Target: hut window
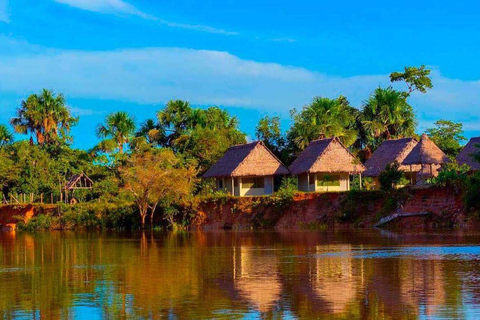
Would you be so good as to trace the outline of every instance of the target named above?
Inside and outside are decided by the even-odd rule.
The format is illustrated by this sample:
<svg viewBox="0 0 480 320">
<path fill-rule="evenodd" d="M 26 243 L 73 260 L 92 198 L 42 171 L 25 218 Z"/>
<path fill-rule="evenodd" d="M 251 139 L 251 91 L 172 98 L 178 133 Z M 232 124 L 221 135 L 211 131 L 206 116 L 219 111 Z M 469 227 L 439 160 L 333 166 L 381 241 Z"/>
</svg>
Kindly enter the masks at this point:
<svg viewBox="0 0 480 320">
<path fill-rule="evenodd" d="M 326 175 L 322 176 L 319 176 L 319 178 L 317 181 L 317 186 L 322 187 L 327 187 L 340 186 L 340 176 L 336 175 Z"/>
<path fill-rule="evenodd" d="M 242 181 L 242 186 L 245 188 L 251 189 L 252 188 L 264 188 L 264 178 L 262 177 L 260 178 L 243 178 Z"/>
<path fill-rule="evenodd" d="M 312 185 L 316 184 L 315 183 L 315 175 L 313 174 L 312 173 L 309 177 L 309 183 Z"/>
<path fill-rule="evenodd" d="M 222 189 L 224 188 L 223 179 L 219 179 L 217 180 L 218 182 L 218 189 Z"/>
</svg>

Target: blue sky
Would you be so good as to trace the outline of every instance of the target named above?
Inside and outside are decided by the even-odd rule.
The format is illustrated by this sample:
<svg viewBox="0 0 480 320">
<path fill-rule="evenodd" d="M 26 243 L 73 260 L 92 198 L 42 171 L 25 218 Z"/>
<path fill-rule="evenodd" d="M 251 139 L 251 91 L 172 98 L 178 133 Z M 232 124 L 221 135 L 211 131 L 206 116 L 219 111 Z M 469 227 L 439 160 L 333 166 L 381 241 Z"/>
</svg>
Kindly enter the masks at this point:
<svg viewBox="0 0 480 320">
<path fill-rule="evenodd" d="M 65 94 L 75 114 L 80 115 L 80 123 L 73 131 L 77 147 L 89 148 L 97 142 L 94 133 L 95 127 L 108 112 L 125 109 L 135 115 L 138 122 L 150 117 L 170 99 L 185 99 L 198 106 L 218 105 L 226 108 L 239 117 L 242 129 L 252 136 L 258 119 L 264 115 L 280 115 L 284 120 L 284 128 L 288 127 L 290 109 L 303 107 L 315 96 L 337 97 L 340 93 L 346 96 L 358 108 L 376 86 L 388 84 L 388 74 L 409 65 L 426 65 L 432 68 L 434 89 L 425 95 L 416 94 L 410 99 L 420 121 L 419 132 L 441 118 L 463 122 L 468 136 L 480 135 L 480 65 L 478 61 L 480 21 L 480 3 L 472 1 L 366 1 L 225 1 L 74 0 L 0 0 L 0 122 L 7 123 L 24 97 L 45 87 Z"/>
</svg>

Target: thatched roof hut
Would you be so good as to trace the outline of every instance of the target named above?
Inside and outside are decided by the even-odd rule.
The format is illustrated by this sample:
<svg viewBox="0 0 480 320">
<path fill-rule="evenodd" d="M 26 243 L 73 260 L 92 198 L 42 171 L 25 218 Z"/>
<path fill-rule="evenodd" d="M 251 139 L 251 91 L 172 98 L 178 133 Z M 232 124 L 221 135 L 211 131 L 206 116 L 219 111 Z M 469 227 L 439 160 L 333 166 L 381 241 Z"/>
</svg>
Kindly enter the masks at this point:
<svg viewBox="0 0 480 320">
<path fill-rule="evenodd" d="M 440 165 L 446 163 L 451 161 L 446 154 L 432 141 L 428 137 L 425 133 L 422 134 L 420 142 L 415 146 L 402 163 L 404 165 Z"/>
<path fill-rule="evenodd" d="M 211 167 L 203 176 L 205 178 L 238 177 L 254 177 L 278 175 L 285 175 L 289 174 L 289 171 L 283 163 L 265 146 L 263 142 L 256 141 L 251 143 L 234 146 L 228 149 L 224 156 Z"/>
<path fill-rule="evenodd" d="M 92 189 L 93 185 L 93 181 L 84 173 L 80 173 L 82 174 L 76 174 L 72 176 L 68 182 L 64 185 L 65 190 L 84 189 Z"/>
<path fill-rule="evenodd" d="M 476 161 L 474 157 L 474 155 L 480 152 L 480 137 L 476 137 L 471 139 L 459 154 L 457 157 L 457 162 L 461 165 L 465 164 L 469 166 L 470 166 L 471 170 L 474 171 L 479 171 L 480 169 L 480 162 Z"/>
<path fill-rule="evenodd" d="M 396 162 L 401 164 L 404 160 L 418 143 L 414 138 L 403 138 L 401 139 L 397 139 L 384 141 L 380 146 L 374 153 L 371 158 L 366 161 L 365 166 L 367 168 L 363 175 L 369 177 L 376 177 L 385 169 L 387 165 Z M 409 167 L 402 164 L 399 169 L 403 171 L 408 171 Z"/>
<path fill-rule="evenodd" d="M 331 138 L 312 141 L 309 145 L 298 157 L 291 165 L 289 168 L 292 174 L 298 175 L 304 173 L 347 173 L 354 174 L 363 172 L 366 169 L 340 141 L 338 138 Z"/>
</svg>

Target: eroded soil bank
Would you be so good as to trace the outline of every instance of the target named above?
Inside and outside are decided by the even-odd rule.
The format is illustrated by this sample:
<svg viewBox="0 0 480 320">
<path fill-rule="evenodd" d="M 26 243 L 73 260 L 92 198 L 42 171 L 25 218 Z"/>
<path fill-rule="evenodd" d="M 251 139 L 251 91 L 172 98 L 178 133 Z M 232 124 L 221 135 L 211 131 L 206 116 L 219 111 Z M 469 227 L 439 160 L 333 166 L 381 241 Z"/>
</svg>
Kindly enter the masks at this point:
<svg viewBox="0 0 480 320">
<path fill-rule="evenodd" d="M 465 210 L 461 195 L 450 189 L 438 188 L 408 189 L 406 188 L 388 193 L 371 191 L 319 194 L 298 194 L 290 201 L 280 203 L 269 197 L 227 198 L 207 201 L 202 203 L 192 224 L 192 228 L 205 230 L 224 229 L 244 229 L 261 228 L 281 230 L 322 229 L 333 228 L 373 227 L 381 218 L 397 212 L 409 214 L 427 214 L 423 216 L 400 217 L 388 223 L 382 227 L 409 229 L 447 229 L 451 228 L 474 229 L 479 225 L 476 218 L 472 218 Z"/>
</svg>

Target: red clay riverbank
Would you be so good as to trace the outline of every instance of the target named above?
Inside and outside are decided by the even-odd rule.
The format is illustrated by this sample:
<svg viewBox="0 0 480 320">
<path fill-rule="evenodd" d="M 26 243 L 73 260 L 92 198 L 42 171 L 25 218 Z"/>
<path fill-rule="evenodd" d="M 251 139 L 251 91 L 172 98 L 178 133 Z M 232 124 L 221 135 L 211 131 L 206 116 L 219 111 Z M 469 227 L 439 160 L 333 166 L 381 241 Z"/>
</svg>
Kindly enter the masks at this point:
<svg viewBox="0 0 480 320">
<path fill-rule="evenodd" d="M 15 229 L 17 222 L 21 219 L 26 222 L 35 216 L 42 213 L 54 211 L 57 205 L 45 205 L 19 204 L 14 205 L 0 205 L 0 229 L 4 228 L 11 229 Z"/>
<path fill-rule="evenodd" d="M 394 212 L 399 209 L 406 213 L 421 213 L 428 212 L 428 216 L 416 216 L 405 218 L 400 218 L 387 224 L 386 227 L 407 229 L 416 228 L 449 228 L 458 227 L 464 229 L 470 229 L 479 224 L 468 218 L 463 207 L 461 196 L 449 189 L 437 188 L 405 189 L 396 191 L 388 196 L 379 192 L 357 192 L 356 194 L 342 193 L 314 194 L 297 194 L 291 203 L 281 206 L 273 205 L 271 200 L 267 197 L 232 198 L 203 202 L 193 223 L 193 228 L 206 230 L 221 229 L 250 229 L 256 227 L 280 230 L 293 230 L 330 228 L 373 227 L 383 217 Z"/>
</svg>

